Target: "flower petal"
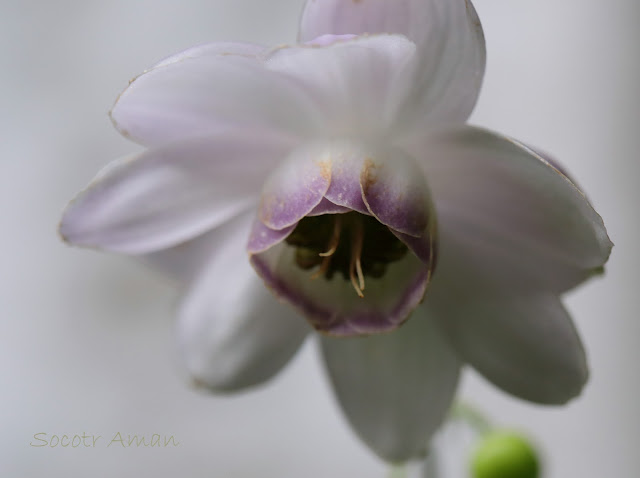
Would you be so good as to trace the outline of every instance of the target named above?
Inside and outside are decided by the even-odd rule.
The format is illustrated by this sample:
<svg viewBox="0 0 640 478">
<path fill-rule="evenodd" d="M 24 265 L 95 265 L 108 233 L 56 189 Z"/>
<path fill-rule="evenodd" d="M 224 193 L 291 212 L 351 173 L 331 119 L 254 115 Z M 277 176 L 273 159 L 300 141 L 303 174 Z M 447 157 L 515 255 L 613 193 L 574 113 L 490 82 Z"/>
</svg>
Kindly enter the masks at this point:
<svg viewBox="0 0 640 478">
<path fill-rule="evenodd" d="M 405 35 L 417 45 L 420 62 L 410 100 L 405 103 L 407 126 L 413 126 L 416 134 L 422 133 L 424 121 L 463 121 L 469 116 L 476 102 L 483 76 L 486 56 L 483 32 L 477 15 L 470 1 L 432 0 L 371 0 L 363 1 L 341 0 L 309 0 L 306 4 L 301 19 L 299 38 L 302 43 L 323 35 L 395 33 Z"/>
<path fill-rule="evenodd" d="M 331 161 L 325 151 L 312 145 L 303 147 L 291 153 L 268 177 L 262 189 L 258 211 L 259 218 L 269 228 L 279 230 L 286 228 L 296 223 L 314 209 L 321 201 L 331 182 Z"/>
<path fill-rule="evenodd" d="M 333 37 L 333 42 L 323 41 L 326 46 L 304 45 L 278 48 L 264 58 L 266 67 L 275 72 L 281 73 L 303 87 L 315 100 L 316 108 L 324 117 L 323 133 L 328 136 L 365 133 L 377 137 L 387 133 L 396 118 L 401 101 L 405 97 L 415 52 L 415 45 L 404 37 L 397 35 L 376 35 L 351 38 Z"/>
<path fill-rule="evenodd" d="M 214 43 L 209 43 L 196 46 L 168 57 L 155 64 L 150 70 L 192 58 L 196 58 L 204 56 L 227 56 L 232 55 L 237 56 L 241 56 L 257 60 L 265 53 L 266 49 L 264 46 L 252 43 L 238 42 L 216 42 Z"/>
<path fill-rule="evenodd" d="M 203 273 L 194 284 L 180 309 L 177 327 L 178 343 L 187 369 L 197 384 L 218 391 L 229 391 L 256 385 L 268 379 L 280 370 L 296 352 L 310 329 L 303 319 L 291 308 L 277 302 L 266 289 L 249 265 L 244 247 L 253 215 L 249 212 L 220 227 L 218 231 Z"/>
<path fill-rule="evenodd" d="M 526 400 L 544 404 L 562 404 L 579 395 L 588 378 L 588 369 L 584 349 L 570 317 L 557 297 L 550 294 L 523 295 L 513 294 L 507 291 L 493 295 L 472 295 L 465 289 L 450 282 L 447 299 L 442 299 L 441 286 L 436 274 L 426 307 L 434 310 L 440 324 L 461 357 L 497 386 L 510 393 Z"/>
<path fill-rule="evenodd" d="M 460 364 L 456 356 L 430 318 L 418 314 L 399 329 L 389 334 L 363 338 L 322 338 L 322 349 L 329 374 L 339 401 L 348 419 L 361 439 L 375 452 L 384 459 L 393 462 L 400 462 L 419 457 L 425 453 L 430 439 L 443 420 L 453 398 L 457 386 Z"/>
<path fill-rule="evenodd" d="M 244 131 L 178 142 L 146 152 L 135 158 L 115 162 L 98 175 L 94 182 L 70 204 L 64 214 L 60 227 L 60 233 L 67 241 L 77 245 L 98 247 L 113 251 L 134 254 L 146 253 L 165 248 L 195 237 L 234 216 L 255 202 L 257 193 L 267 171 L 291 149 L 292 143 L 281 138 L 254 132 L 249 140 Z"/>
<path fill-rule="evenodd" d="M 206 264 L 206 260 L 210 256 L 212 251 L 218 244 L 218 238 L 221 226 L 206 232 L 192 239 L 180 243 L 171 247 L 142 255 L 137 257 L 144 263 L 148 265 L 154 270 L 169 278 L 180 286 L 185 288 L 189 286 L 195 278 L 199 276 Z M 230 219 L 234 221 L 235 217 Z"/>
<path fill-rule="evenodd" d="M 225 131 L 231 126 L 241 126 L 247 130 L 268 128 L 297 135 L 304 134 L 310 130 L 318 119 L 313 106 L 306 94 L 290 79 L 265 69 L 262 61 L 251 54 L 256 47 L 224 43 L 220 45 L 208 45 L 192 49 L 164 60 L 156 67 L 134 79 L 118 99 L 111 112 L 111 116 L 117 128 L 122 134 L 146 145 L 156 145 L 192 136 Z"/>
<path fill-rule="evenodd" d="M 363 199 L 370 213 L 382 223 L 396 231 L 416 237 L 422 237 L 428 234 L 434 228 L 431 223 L 435 223 L 435 215 L 428 187 L 423 172 L 416 161 L 399 149 L 386 147 L 364 156 L 360 178 L 360 184 Z"/>
<path fill-rule="evenodd" d="M 350 281 L 337 275 L 330 280 L 320 277 L 314 279 L 311 272 L 297 267 L 295 259 L 295 249 L 282 242 L 265 251 L 251 256 L 251 263 L 270 289 L 280 298 L 284 299 L 299 310 L 317 330 L 335 336 L 347 336 L 373 334 L 385 332 L 395 329 L 404 322 L 423 298 L 431 276 L 431 264 L 425 264 L 412 254 L 407 254 L 402 260 L 390 264 L 383 278 L 367 278 L 364 296 L 359 298 Z"/>
<path fill-rule="evenodd" d="M 601 218 L 574 184 L 537 154 L 517 142 L 478 128 L 465 126 L 427 137 L 410 148 L 415 157 L 422 159 L 437 210 L 441 242 L 457 243 L 459 254 L 465 256 L 467 267 L 491 272 L 484 281 L 524 291 L 536 290 L 558 292 L 568 290 L 600 270 L 607 260 L 612 247 Z"/>
<path fill-rule="evenodd" d="M 247 246 L 247 253 L 254 254 L 262 252 L 270 248 L 284 240 L 296 227 L 297 223 L 279 230 L 272 229 L 266 226 L 260 219 L 256 217 L 253 223 L 253 225 L 249 234 L 249 240 Z"/>
<path fill-rule="evenodd" d="M 264 218 L 274 213 L 261 213 L 260 218 L 270 227 L 278 229 L 310 213 L 311 198 L 315 203 L 317 191 L 325 188 L 324 196 L 330 203 L 368 215 L 372 215 L 383 224 L 396 231 L 420 238 L 430 231 L 434 217 L 431 199 L 422 169 L 416 161 L 401 150 L 390 145 L 369 141 L 334 140 L 311 143 L 304 146 L 291 155 L 290 161 L 280 167 L 273 185 L 268 185 L 269 195 L 277 199 L 272 202 L 289 211 L 293 206 L 289 189 L 299 189 L 304 192 L 304 199 L 295 202 L 297 212 L 275 226 Z M 314 181 L 327 178 L 331 181 L 326 186 L 316 187 Z M 283 186 L 282 183 L 295 184 L 295 187 Z M 286 175 L 287 181 L 281 180 Z"/>
<path fill-rule="evenodd" d="M 306 215 L 309 216 L 317 216 L 327 214 L 334 214 L 350 212 L 352 210 L 346 207 L 335 204 L 330 201 L 324 197 L 321 201 L 315 208 Z"/>
</svg>

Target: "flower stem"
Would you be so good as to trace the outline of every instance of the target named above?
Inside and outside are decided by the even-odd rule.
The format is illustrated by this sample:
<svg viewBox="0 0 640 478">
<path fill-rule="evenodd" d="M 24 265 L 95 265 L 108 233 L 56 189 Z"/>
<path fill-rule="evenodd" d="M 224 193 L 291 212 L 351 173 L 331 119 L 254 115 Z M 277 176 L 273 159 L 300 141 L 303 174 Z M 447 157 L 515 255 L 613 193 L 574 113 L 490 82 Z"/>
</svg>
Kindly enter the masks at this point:
<svg viewBox="0 0 640 478">
<path fill-rule="evenodd" d="M 461 420 L 467 423 L 480 435 L 485 435 L 492 431 L 494 427 L 486 416 L 476 408 L 468 403 L 456 402 L 451 410 L 451 418 L 454 419 Z"/>
<path fill-rule="evenodd" d="M 389 473 L 388 478 L 408 478 L 407 468 L 405 464 L 402 464 L 398 465 L 392 465 L 389 471 Z"/>
</svg>

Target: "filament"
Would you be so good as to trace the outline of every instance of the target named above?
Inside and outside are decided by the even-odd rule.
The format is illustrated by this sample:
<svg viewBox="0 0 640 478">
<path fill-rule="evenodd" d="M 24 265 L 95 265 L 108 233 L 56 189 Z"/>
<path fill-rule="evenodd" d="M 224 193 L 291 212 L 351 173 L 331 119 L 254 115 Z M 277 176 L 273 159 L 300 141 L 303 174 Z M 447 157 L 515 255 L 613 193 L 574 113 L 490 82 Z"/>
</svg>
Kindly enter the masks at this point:
<svg viewBox="0 0 640 478">
<path fill-rule="evenodd" d="M 364 297 L 363 291 L 365 287 L 364 277 L 361 265 L 361 258 L 363 243 L 363 226 L 361 221 L 358 220 L 354 222 L 351 238 L 351 259 L 349 269 L 349 274 L 351 282 L 358 296 L 362 298 Z"/>
</svg>

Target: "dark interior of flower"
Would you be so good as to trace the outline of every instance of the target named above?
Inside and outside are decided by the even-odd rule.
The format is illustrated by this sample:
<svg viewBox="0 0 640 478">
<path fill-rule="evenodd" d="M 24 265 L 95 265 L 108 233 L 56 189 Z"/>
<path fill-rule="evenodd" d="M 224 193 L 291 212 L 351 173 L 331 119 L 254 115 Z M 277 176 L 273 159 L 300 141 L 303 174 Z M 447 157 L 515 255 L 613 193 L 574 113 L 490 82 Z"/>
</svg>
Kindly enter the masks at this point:
<svg viewBox="0 0 640 478">
<path fill-rule="evenodd" d="M 330 281 L 337 271 L 345 280 L 349 280 L 360 297 L 364 296 L 365 276 L 380 278 L 385 274 L 388 264 L 402 259 L 407 251 L 407 246 L 391 233 L 387 227 L 372 217 L 355 212 L 324 215 L 303 218 L 285 241 L 296 248 L 295 259 L 298 266 L 306 271 L 319 265 L 319 269 L 311 276 L 317 278 L 323 276 Z"/>
</svg>

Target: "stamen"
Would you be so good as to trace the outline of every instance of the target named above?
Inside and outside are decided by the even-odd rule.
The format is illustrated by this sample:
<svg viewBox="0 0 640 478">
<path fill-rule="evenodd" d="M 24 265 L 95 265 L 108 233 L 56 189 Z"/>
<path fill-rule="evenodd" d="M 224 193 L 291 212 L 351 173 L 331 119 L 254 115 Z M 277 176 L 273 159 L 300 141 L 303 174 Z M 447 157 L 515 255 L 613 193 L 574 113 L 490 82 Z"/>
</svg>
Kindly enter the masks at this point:
<svg viewBox="0 0 640 478">
<path fill-rule="evenodd" d="M 333 255 L 336 251 L 338 247 L 341 233 L 342 226 L 341 215 L 336 215 L 334 222 L 334 226 L 331 238 L 329 244 L 329 249 L 325 252 L 318 254 L 322 257 L 329 257 Z"/>
<path fill-rule="evenodd" d="M 317 279 L 322 276 L 326 274 L 328 272 L 331 261 L 331 256 L 327 256 L 323 258 L 320 268 L 317 271 L 311 275 L 311 279 Z"/>
<path fill-rule="evenodd" d="M 354 221 L 351 233 L 351 258 L 349 272 L 351 282 L 358 296 L 362 298 L 364 297 L 363 291 L 365 287 L 364 278 L 361 265 L 361 258 L 363 243 L 363 226 L 361 220 Z"/>
<path fill-rule="evenodd" d="M 361 298 L 365 297 L 359 285 L 353 270 L 351 270 L 350 273 L 350 278 L 352 285 L 354 288 L 357 294 L 360 298 Z"/>
<path fill-rule="evenodd" d="M 365 289 L 364 275 L 363 274 L 361 264 L 361 260 L 359 256 L 356 260 L 356 270 L 360 289 L 363 290 Z"/>
</svg>

